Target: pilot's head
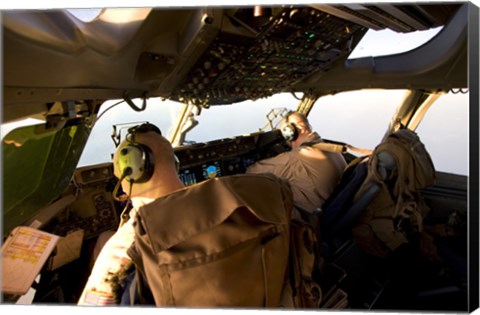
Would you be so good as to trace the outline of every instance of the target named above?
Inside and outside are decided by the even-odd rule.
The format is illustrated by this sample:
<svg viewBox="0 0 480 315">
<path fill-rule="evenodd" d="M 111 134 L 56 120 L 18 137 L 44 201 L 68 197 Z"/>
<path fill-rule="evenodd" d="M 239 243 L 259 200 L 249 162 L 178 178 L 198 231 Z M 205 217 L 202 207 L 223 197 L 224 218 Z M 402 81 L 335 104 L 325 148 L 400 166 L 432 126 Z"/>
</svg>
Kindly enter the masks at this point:
<svg viewBox="0 0 480 315">
<path fill-rule="evenodd" d="M 114 154 L 113 160 L 114 174 L 121 182 L 123 190 L 131 197 L 141 197 L 155 199 L 184 186 L 177 174 L 177 163 L 172 146 L 168 140 L 163 137 L 159 129 L 155 126 L 151 124 L 144 124 L 130 129 L 126 138 L 118 147 Z"/>
<path fill-rule="evenodd" d="M 287 141 L 292 147 L 296 147 L 300 145 L 303 141 L 305 136 L 312 133 L 312 128 L 306 116 L 300 113 L 296 112 L 289 112 L 281 122 L 280 127 L 282 134 Z"/>
</svg>

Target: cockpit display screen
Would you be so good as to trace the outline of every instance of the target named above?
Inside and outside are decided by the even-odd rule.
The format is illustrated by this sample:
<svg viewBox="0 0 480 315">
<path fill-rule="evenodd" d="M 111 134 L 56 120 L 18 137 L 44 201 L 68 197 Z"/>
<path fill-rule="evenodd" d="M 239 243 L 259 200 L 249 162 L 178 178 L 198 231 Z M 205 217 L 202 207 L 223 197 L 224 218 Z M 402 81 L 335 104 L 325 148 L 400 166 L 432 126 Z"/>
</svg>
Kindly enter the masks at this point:
<svg viewBox="0 0 480 315">
<path fill-rule="evenodd" d="M 222 176 L 221 171 L 221 169 L 218 162 L 216 161 L 210 163 L 202 165 L 203 175 L 203 179 L 206 180 L 213 178 Z"/>
<path fill-rule="evenodd" d="M 179 160 L 179 176 L 183 183 L 188 186 L 202 182 L 214 178 L 244 173 L 250 165 L 254 163 L 258 160 L 274 156 L 285 150 L 284 140 L 279 130 L 275 130 L 268 132 L 260 132 L 248 135 L 232 138 L 228 138 L 205 143 L 198 143 L 177 147 L 175 153 Z"/>
<path fill-rule="evenodd" d="M 179 176 L 182 182 L 187 186 L 189 186 L 197 183 L 198 182 L 195 173 L 190 170 L 186 170 L 179 173 Z"/>
<path fill-rule="evenodd" d="M 184 170 L 179 173 L 179 177 L 186 186 L 192 185 L 212 178 L 219 177 L 223 175 L 219 161 L 211 161 L 211 162 L 200 165 L 202 166 L 193 167 L 189 169 Z"/>
</svg>

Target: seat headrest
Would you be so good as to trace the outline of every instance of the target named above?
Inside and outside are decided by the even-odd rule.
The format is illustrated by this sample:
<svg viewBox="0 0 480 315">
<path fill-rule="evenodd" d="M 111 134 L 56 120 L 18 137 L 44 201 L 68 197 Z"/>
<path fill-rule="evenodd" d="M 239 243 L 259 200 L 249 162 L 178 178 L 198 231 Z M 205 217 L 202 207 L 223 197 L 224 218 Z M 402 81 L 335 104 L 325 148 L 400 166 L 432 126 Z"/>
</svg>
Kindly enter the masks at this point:
<svg viewBox="0 0 480 315">
<path fill-rule="evenodd" d="M 394 175 L 395 171 L 397 168 L 397 164 L 395 159 L 394 156 L 387 151 L 380 151 L 377 156 L 378 162 L 377 167 L 377 171 L 380 177 L 383 181 L 390 180 Z"/>
</svg>

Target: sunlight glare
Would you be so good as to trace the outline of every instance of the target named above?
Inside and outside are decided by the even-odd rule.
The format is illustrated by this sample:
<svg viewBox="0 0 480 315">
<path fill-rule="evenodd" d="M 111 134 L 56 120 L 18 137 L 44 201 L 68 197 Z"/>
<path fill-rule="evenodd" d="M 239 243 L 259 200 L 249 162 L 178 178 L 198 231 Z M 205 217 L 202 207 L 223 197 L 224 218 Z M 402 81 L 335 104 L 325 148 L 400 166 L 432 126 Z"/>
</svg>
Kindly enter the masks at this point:
<svg viewBox="0 0 480 315">
<path fill-rule="evenodd" d="M 100 20 L 111 23 L 119 24 L 123 24 L 138 21 L 144 20 L 153 8 L 109 8 L 104 10 L 104 11 L 99 17 Z"/>
</svg>

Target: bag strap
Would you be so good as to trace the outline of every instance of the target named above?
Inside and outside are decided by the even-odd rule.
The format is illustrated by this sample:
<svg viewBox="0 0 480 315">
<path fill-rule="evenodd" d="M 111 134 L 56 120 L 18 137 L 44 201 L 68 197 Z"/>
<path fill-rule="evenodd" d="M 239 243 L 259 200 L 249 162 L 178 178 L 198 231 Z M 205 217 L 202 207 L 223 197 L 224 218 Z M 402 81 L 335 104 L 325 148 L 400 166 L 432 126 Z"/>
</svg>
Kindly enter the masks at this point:
<svg viewBox="0 0 480 315">
<path fill-rule="evenodd" d="M 148 284 L 141 271 L 137 269 L 133 270 L 134 275 L 127 290 L 129 290 L 129 302 L 131 306 L 138 305 L 155 305 L 155 301 L 152 294 Z"/>
<path fill-rule="evenodd" d="M 291 249 L 289 256 L 291 268 L 289 273 L 292 299 L 295 308 L 319 308 L 321 302 L 323 297 L 321 285 L 316 281 L 315 276 L 318 267 L 319 249 L 319 242 L 316 231 L 317 219 L 304 210 L 295 206 L 293 211 L 297 211 L 298 216 L 292 218 L 291 223 L 290 245 Z"/>
<path fill-rule="evenodd" d="M 136 270 L 134 273 L 134 276 L 131 282 L 129 289 L 130 305 L 132 306 L 136 304 L 138 300 L 138 295 L 137 297 L 138 289 L 137 287 L 138 283 L 138 273 Z"/>
<path fill-rule="evenodd" d="M 322 150 L 337 153 L 345 154 L 350 151 L 358 153 L 362 155 L 371 155 L 374 151 L 369 149 L 358 148 L 348 144 L 339 142 L 332 143 L 328 142 L 306 142 L 301 144 L 301 146 L 308 146 L 316 148 Z"/>
</svg>

